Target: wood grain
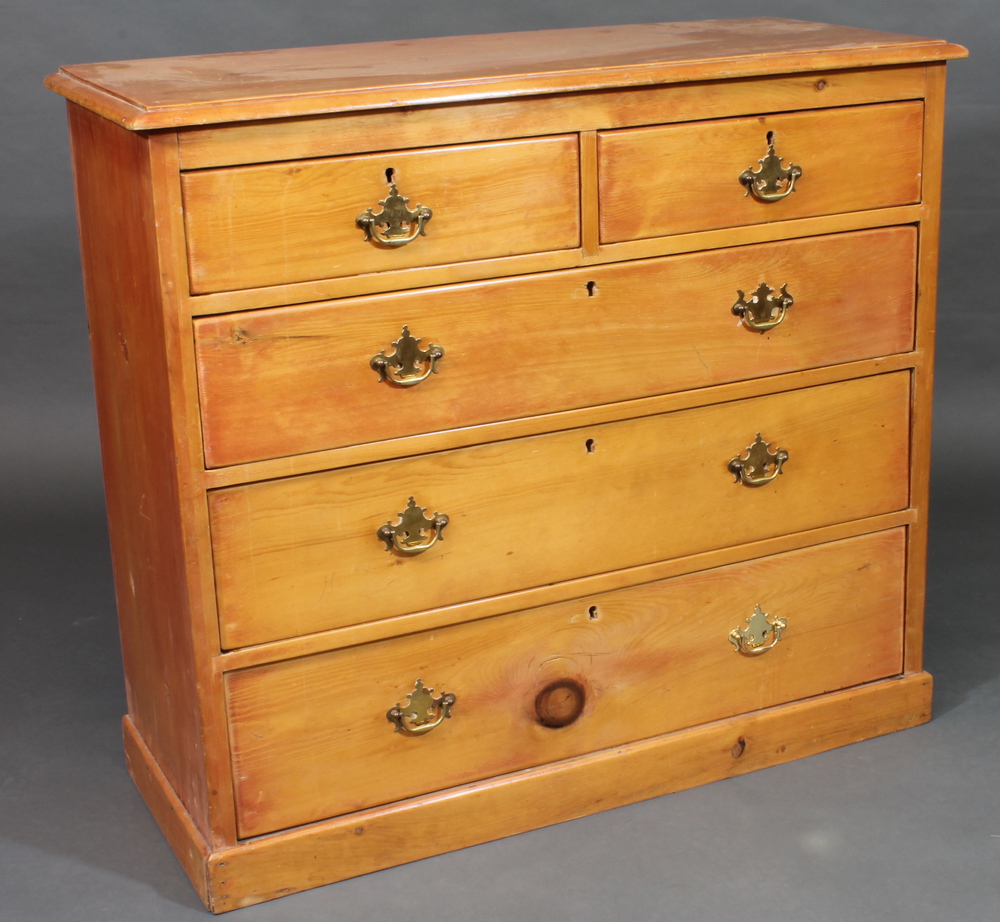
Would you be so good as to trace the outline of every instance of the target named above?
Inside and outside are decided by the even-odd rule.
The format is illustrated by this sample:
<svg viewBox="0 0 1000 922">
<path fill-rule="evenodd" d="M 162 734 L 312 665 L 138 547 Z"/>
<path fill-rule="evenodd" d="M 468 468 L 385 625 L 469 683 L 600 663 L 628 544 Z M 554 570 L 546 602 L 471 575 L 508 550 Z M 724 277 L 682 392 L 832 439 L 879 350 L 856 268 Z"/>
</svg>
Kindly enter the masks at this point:
<svg viewBox="0 0 1000 922">
<path fill-rule="evenodd" d="M 253 836 L 465 783 L 893 675 L 901 672 L 905 553 L 904 528 L 775 557 L 363 647 L 228 674 L 227 685 L 241 837 Z M 395 733 L 385 711 L 405 701 L 416 679 L 457 697 L 450 719 L 421 738 Z M 577 720 L 556 732 L 539 721 L 534 702 L 544 687 L 557 680 L 574 680 L 584 691 L 584 710 Z M 789 624 L 775 648 L 755 658 L 738 654 L 727 635 L 745 624 L 757 604 Z"/>
<path fill-rule="evenodd" d="M 745 382 L 738 382 L 649 397 L 607 405 L 552 413 L 455 430 L 426 433 L 409 437 L 359 445 L 202 471 L 200 479 L 208 490 L 246 483 L 276 479 L 469 446 L 631 418 L 640 418 L 683 409 L 742 399 L 745 395 Z M 755 381 L 755 391 L 759 396 L 911 368 L 919 357 L 911 352 L 774 376 Z"/>
<path fill-rule="evenodd" d="M 494 99 L 463 105 L 400 109 L 182 129 L 178 134 L 182 170 L 317 157 L 398 148 L 546 135 L 754 114 L 861 104 L 923 97 L 925 67 L 913 65 L 848 71 L 838 70 L 759 77 L 734 82 L 725 80 L 608 90 L 520 99 Z"/>
<path fill-rule="evenodd" d="M 530 254 L 364 274 L 340 278 L 198 295 L 187 300 L 184 308 L 196 317 L 331 299 L 559 270 L 567 268 L 655 257 L 878 227 L 919 222 L 926 212 L 921 204 L 807 218 L 600 245 L 594 256 L 585 256 L 582 249 Z"/>
<path fill-rule="evenodd" d="M 733 403 L 464 449 L 457 451 L 217 491 L 210 500 L 223 646 L 231 648 L 462 602 L 491 595 L 901 509 L 908 501 L 909 431 L 909 374 L 904 372 L 760 398 L 748 386 L 746 398 Z M 402 512 L 410 495 L 431 514 L 443 512 L 452 518 L 438 547 L 410 559 L 387 552 L 375 533 Z M 726 464 L 751 444 L 757 431 L 792 454 L 785 473 L 761 489 L 735 484 Z"/>
<path fill-rule="evenodd" d="M 918 463 L 916 457 L 929 459 L 931 454 L 931 431 L 937 306 L 941 184 L 942 180 L 946 73 L 944 67 L 929 67 L 924 146 L 923 198 L 929 208 L 926 218 L 920 225 L 917 314 L 919 322 L 916 345 L 922 358 L 914 373 L 914 407 L 912 439 L 914 448 L 911 476 L 911 505 L 920 511 L 919 519 L 909 531 L 911 576 L 909 588 L 905 662 L 907 671 L 916 672 L 922 668 L 924 640 L 924 618 L 928 529 L 927 511 L 929 502 L 930 466 L 926 461 Z"/>
<path fill-rule="evenodd" d="M 598 157 L 597 136 L 595 131 L 582 131 L 579 136 L 581 203 L 581 248 L 583 257 L 591 257 L 596 255 L 599 249 L 600 241 L 599 237 L 600 233 Z"/>
<path fill-rule="evenodd" d="M 64 67 L 46 83 L 69 98 L 72 145 L 129 710 L 124 725 L 128 769 L 206 905 L 216 912 L 791 759 L 928 720 L 931 685 L 921 668 L 944 64 L 966 50 L 944 42 L 784 20 L 758 19 L 484 36 Z M 365 244 L 355 219 L 389 192 L 389 169 L 403 196 L 435 209 L 426 237 L 396 251 Z M 438 375 L 405 392 L 379 384 L 367 361 L 398 338 L 404 325 L 447 350 Z M 419 679 L 459 696 L 451 719 L 420 740 L 394 733 L 384 715 Z M 375 531 L 398 516 L 408 498 L 451 519 L 437 546 L 409 559 L 385 550 Z M 804 168 L 795 194 L 770 206 L 745 198 L 737 176 L 764 156 L 767 132 L 776 132 L 778 154 Z M 788 286 L 796 301 L 785 324 L 762 336 L 740 328 L 729 306 L 760 283 Z M 757 433 L 791 455 L 782 475 L 759 489 L 735 484 L 726 465 Z M 741 658 L 726 639 L 757 605 L 789 622 L 781 644 L 760 658 Z"/>
<path fill-rule="evenodd" d="M 186 173 L 182 178 L 192 291 L 196 293 L 245 288 L 578 247 L 580 243 L 579 160 L 576 135 L 552 138 L 383 153 L 363 156 Z M 370 207 L 376 214 L 389 193 L 389 170 L 411 209 L 423 204 L 433 210 L 424 235 L 401 247 L 386 247 L 367 240 L 355 220 Z"/>
<path fill-rule="evenodd" d="M 920 62 L 966 56 L 965 49 L 945 42 L 834 25 L 770 18 L 680 22 L 454 37 L 66 66 L 45 81 L 49 88 L 133 129 L 176 128 L 181 126 L 368 109 L 594 89 Z"/>
<path fill-rule="evenodd" d="M 211 838 L 203 738 L 203 703 L 197 686 L 205 652 L 195 650 L 192 634 L 191 575 L 183 526 L 185 498 L 175 458 L 183 451 L 183 434 L 175 427 L 172 403 L 175 398 L 166 345 L 172 337 L 164 310 L 155 203 L 162 190 L 155 188 L 149 141 L 74 105 L 68 106 L 95 385 L 129 714 L 136 728 L 205 837 Z"/>
<path fill-rule="evenodd" d="M 907 351 L 912 348 L 916 231 L 906 227 L 761 245 L 464 286 L 209 318 L 194 323 L 207 466 L 216 467 L 573 409 Z M 445 347 L 437 374 L 408 389 L 381 380 L 368 361 L 380 352 L 390 354 L 405 325 L 412 335 Z M 765 280 L 776 291 L 786 283 L 796 302 L 781 325 L 763 335 L 746 329 L 730 311 L 740 289 L 749 295 Z M 256 425 L 246 426 L 248 407 L 252 407 Z"/>
<path fill-rule="evenodd" d="M 211 898 L 208 864 L 212 849 L 193 821 L 184 804 L 163 772 L 160 764 L 149 749 L 129 717 L 125 716 L 122 721 L 123 738 L 127 770 L 181 865 L 202 901 L 207 904 Z"/>
<path fill-rule="evenodd" d="M 585 577 L 480 599 L 458 606 L 427 611 L 344 627 L 224 652 L 216 658 L 215 665 L 220 674 L 247 668 L 440 628 L 581 597 L 725 566 L 744 561 L 912 524 L 916 516 L 912 509 L 897 511 L 700 553 Z"/>
<path fill-rule="evenodd" d="M 902 205 L 920 200 L 922 104 L 916 101 L 872 106 L 855 107 L 599 133 L 601 217 L 601 241 L 606 243 L 825 214 Z M 792 194 L 776 202 L 762 203 L 749 196 L 738 180 L 744 169 L 760 169 L 758 161 L 767 154 L 767 136 L 774 132 L 776 154 L 804 171 Z"/>
<path fill-rule="evenodd" d="M 923 723 L 930 718 L 932 678 L 924 673 L 900 679 L 891 679 L 726 720 L 479 783 L 251 841 L 212 856 L 209 868 L 214 911 L 223 912 L 304 889 L 593 813 L 596 806 L 607 809 L 734 776 Z M 741 758 L 733 758 L 733 747 L 741 737 L 747 744 Z"/>
<path fill-rule="evenodd" d="M 178 172 L 176 136 L 161 132 L 148 138 L 154 212 L 162 217 L 156 222 L 157 256 L 161 288 L 164 329 L 163 347 L 171 390 L 171 410 L 174 445 L 174 462 L 178 485 L 180 529 L 184 535 L 206 534 L 208 527 L 208 510 L 202 474 L 202 434 L 198 409 L 197 382 L 193 359 L 193 339 L 191 317 L 181 308 L 186 294 L 186 269 L 180 181 Z M 223 688 L 212 659 L 220 647 L 213 567 L 208 543 L 188 540 L 184 546 L 188 609 L 202 731 L 199 745 L 205 764 L 211 847 L 229 845 L 236 838 L 224 710 L 219 705 Z"/>
<path fill-rule="evenodd" d="M 252 840 L 203 855 L 204 844 L 146 750 L 125 732 L 134 781 L 169 836 L 170 843 L 203 901 L 212 912 L 223 913 L 299 891 L 590 814 L 596 805 L 609 809 L 812 755 L 823 751 L 918 725 L 930 719 L 932 680 L 926 673 L 890 679 L 733 718 L 497 778 Z M 733 758 L 734 746 L 743 739 L 742 756 Z M 475 814 L 475 825 L 465 820 Z"/>
</svg>

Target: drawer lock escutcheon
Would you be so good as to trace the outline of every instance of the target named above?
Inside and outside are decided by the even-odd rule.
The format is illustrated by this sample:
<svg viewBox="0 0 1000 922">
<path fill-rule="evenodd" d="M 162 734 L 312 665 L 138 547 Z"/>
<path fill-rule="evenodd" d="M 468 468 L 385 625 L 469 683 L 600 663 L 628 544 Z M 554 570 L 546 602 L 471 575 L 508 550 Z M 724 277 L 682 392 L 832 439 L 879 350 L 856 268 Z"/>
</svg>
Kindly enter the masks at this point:
<svg viewBox="0 0 1000 922">
<path fill-rule="evenodd" d="M 767 140 L 768 146 L 767 155 L 758 161 L 760 165 L 760 170 L 747 169 L 740 174 L 739 181 L 746 189 L 746 195 L 751 195 L 757 200 L 765 203 L 778 201 L 791 194 L 795 189 L 795 181 L 801 177 L 803 172 L 801 167 L 791 163 L 786 167 L 782 166 L 782 158 L 775 153 L 773 132 L 768 132 Z"/>
<path fill-rule="evenodd" d="M 449 522 L 449 516 L 435 512 L 431 518 L 426 515 L 426 508 L 417 506 L 412 495 L 405 510 L 398 514 L 400 521 L 394 525 L 389 521 L 377 529 L 377 537 L 386 544 L 386 551 L 395 550 L 402 554 L 411 555 L 421 554 L 442 539 L 442 532 Z"/>
<path fill-rule="evenodd" d="M 388 197 L 378 203 L 383 206 L 381 213 L 375 214 L 370 207 L 357 218 L 356 224 L 365 231 L 366 241 L 373 241 L 391 247 L 401 247 L 425 234 L 425 226 L 432 216 L 432 211 L 428 206 L 417 205 L 415 210 L 410 210 L 407 206 L 409 199 L 399 194 L 395 183 L 392 183 Z"/>
<path fill-rule="evenodd" d="M 780 640 L 783 632 L 787 627 L 786 619 L 772 616 L 763 612 L 761 606 L 757 603 L 753 614 L 748 618 L 746 627 L 734 629 L 729 635 L 729 640 L 739 653 L 748 656 L 758 656 L 773 648 Z"/>
<path fill-rule="evenodd" d="M 380 374 L 380 381 L 389 381 L 393 384 L 403 387 L 411 387 L 425 380 L 433 373 L 437 373 L 437 363 L 445 355 L 443 347 L 430 342 L 425 350 L 420 348 L 421 338 L 412 336 L 408 327 L 404 325 L 400 339 L 392 343 L 394 350 L 391 355 L 386 355 L 384 350 L 370 359 L 370 367 Z"/>
<path fill-rule="evenodd" d="M 424 688 L 421 678 L 417 678 L 414 690 L 407 695 L 408 702 L 405 706 L 398 704 L 387 712 L 386 717 L 395 727 L 395 732 L 413 736 L 425 734 L 434 729 L 451 716 L 450 710 L 456 701 L 456 695 L 449 693 L 444 693 L 437 698 L 433 696 L 434 688 Z"/>
<path fill-rule="evenodd" d="M 753 331 L 763 333 L 775 327 L 785 319 L 786 312 L 794 303 L 794 299 L 787 291 L 787 285 L 782 285 L 780 291 L 776 293 L 770 286 L 762 282 L 748 301 L 742 290 L 738 290 L 738 299 L 732 307 L 732 313 L 741 318 L 744 326 Z"/>
<path fill-rule="evenodd" d="M 728 470 L 735 475 L 735 481 L 750 486 L 759 486 L 769 483 L 782 473 L 783 466 L 789 457 L 788 451 L 780 448 L 773 452 L 770 449 L 770 444 L 764 441 L 758 431 L 755 441 L 747 448 L 746 457 L 736 456 L 728 462 Z"/>
</svg>

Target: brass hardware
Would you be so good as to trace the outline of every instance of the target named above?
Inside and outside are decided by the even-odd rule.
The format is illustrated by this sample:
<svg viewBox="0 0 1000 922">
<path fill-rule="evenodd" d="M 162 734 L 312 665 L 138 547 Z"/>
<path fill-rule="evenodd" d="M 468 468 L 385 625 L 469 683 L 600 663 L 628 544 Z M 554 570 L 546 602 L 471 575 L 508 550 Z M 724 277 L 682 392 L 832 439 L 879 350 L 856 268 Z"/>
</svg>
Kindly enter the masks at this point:
<svg viewBox="0 0 1000 922">
<path fill-rule="evenodd" d="M 413 386 L 428 378 L 431 373 L 437 373 L 437 363 L 444 355 L 443 347 L 430 342 L 426 350 L 419 348 L 421 338 L 413 337 L 407 326 L 403 326 L 401 338 L 392 343 L 395 352 L 387 356 L 384 350 L 370 359 L 370 367 L 379 373 L 381 382 L 387 380 L 401 387 Z"/>
<path fill-rule="evenodd" d="M 407 206 L 409 199 L 399 194 L 393 181 L 389 194 L 385 200 L 379 200 L 384 209 L 376 216 L 371 207 L 357 217 L 357 225 L 366 232 L 366 241 L 373 239 L 379 243 L 392 247 L 400 247 L 415 240 L 417 236 L 425 235 L 424 227 L 432 216 L 432 211 L 428 206 L 418 205 L 412 212 Z M 387 229 L 383 232 L 379 230 L 380 225 Z"/>
<path fill-rule="evenodd" d="M 768 483 L 781 473 L 783 464 L 788 460 L 789 454 L 785 449 L 778 449 L 774 452 L 770 452 L 770 445 L 762 439 L 761 435 L 758 431 L 755 441 L 748 447 L 746 458 L 737 456 L 730 460 L 728 468 L 735 476 L 735 481 L 751 486 L 758 486 Z"/>
<path fill-rule="evenodd" d="M 395 731 L 408 735 L 421 735 L 429 732 L 441 724 L 443 720 L 451 717 L 450 710 L 456 701 L 456 695 L 449 693 L 444 693 L 437 698 L 433 697 L 433 688 L 425 688 L 420 678 L 417 678 L 414 690 L 407 695 L 409 703 L 405 706 L 398 704 L 387 712 L 386 717 L 396 727 Z"/>
<path fill-rule="evenodd" d="M 775 327 L 783 321 L 787 311 L 794 303 L 794 298 L 786 291 L 786 285 L 781 286 L 780 292 L 776 297 L 774 290 L 763 281 L 747 302 L 743 290 L 738 290 L 739 299 L 732 307 L 732 313 L 742 318 L 742 322 L 748 329 L 762 333 Z"/>
<path fill-rule="evenodd" d="M 412 495 L 405 510 L 398 514 L 400 520 L 395 526 L 388 521 L 377 530 L 377 537 L 385 543 L 387 551 L 394 549 L 403 554 L 414 555 L 424 552 L 433 546 L 439 539 L 443 540 L 442 532 L 449 522 L 449 516 L 435 512 L 432 518 L 427 518 L 425 508 L 417 506 Z M 433 531 L 432 538 L 425 533 Z"/>
<path fill-rule="evenodd" d="M 739 653 L 749 656 L 761 655 L 774 647 L 778 642 L 787 626 L 786 619 L 771 616 L 762 611 L 761 606 L 757 604 L 754 612 L 747 620 L 747 627 L 734 629 L 729 635 L 729 639 Z"/>
<path fill-rule="evenodd" d="M 576 721 L 583 711 L 586 697 L 584 688 L 578 681 L 571 679 L 560 679 L 550 684 L 540 691 L 535 700 L 535 709 L 539 722 L 546 727 L 559 728 L 567 726 Z"/>
<path fill-rule="evenodd" d="M 750 195 L 762 202 L 775 202 L 791 194 L 795 188 L 795 181 L 802 176 L 802 168 L 790 163 L 787 168 L 782 166 L 782 158 L 775 154 L 773 132 L 767 132 L 768 149 L 766 156 L 758 161 L 760 165 L 760 170 L 746 169 L 739 177 L 739 182 L 746 187 L 746 195 Z"/>
</svg>

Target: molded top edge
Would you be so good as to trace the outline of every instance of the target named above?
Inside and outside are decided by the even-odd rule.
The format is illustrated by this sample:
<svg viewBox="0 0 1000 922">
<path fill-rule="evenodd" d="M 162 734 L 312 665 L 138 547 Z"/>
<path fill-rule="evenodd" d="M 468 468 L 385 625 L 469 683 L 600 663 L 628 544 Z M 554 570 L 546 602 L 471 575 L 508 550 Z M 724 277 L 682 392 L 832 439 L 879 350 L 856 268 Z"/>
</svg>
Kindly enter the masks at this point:
<svg viewBox="0 0 1000 922">
<path fill-rule="evenodd" d="M 964 48 L 941 41 L 835 25 L 768 18 L 597 27 L 450 37 L 138 60 L 64 66 L 46 80 L 48 88 L 131 129 L 157 129 L 378 108 L 462 102 L 491 98 L 816 70 L 926 62 L 967 56 Z"/>
</svg>

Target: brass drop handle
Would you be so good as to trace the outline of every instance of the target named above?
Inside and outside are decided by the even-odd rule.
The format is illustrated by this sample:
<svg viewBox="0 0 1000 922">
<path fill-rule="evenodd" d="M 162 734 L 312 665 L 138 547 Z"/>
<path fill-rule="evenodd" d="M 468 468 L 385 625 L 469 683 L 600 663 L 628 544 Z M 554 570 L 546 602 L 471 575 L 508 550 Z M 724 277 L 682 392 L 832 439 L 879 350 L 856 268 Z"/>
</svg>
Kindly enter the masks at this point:
<svg viewBox="0 0 1000 922">
<path fill-rule="evenodd" d="M 425 226 L 432 216 L 432 211 L 428 206 L 418 205 L 412 212 L 407 206 L 409 199 L 399 194 L 395 183 L 392 183 L 388 197 L 378 203 L 383 206 L 381 213 L 375 214 L 370 207 L 356 219 L 357 225 L 364 230 L 366 241 L 374 240 L 381 244 L 391 247 L 401 247 L 423 235 Z M 379 227 L 385 227 L 386 231 L 380 231 Z"/>
<path fill-rule="evenodd" d="M 787 286 L 783 285 L 777 294 L 763 281 L 747 301 L 743 290 L 738 290 L 738 300 L 732 305 L 732 313 L 741 318 L 744 326 L 753 331 L 763 333 L 775 327 L 784 320 L 788 309 L 794 304 L 794 299 L 787 291 Z"/>
<path fill-rule="evenodd" d="M 766 156 L 759 160 L 760 170 L 747 169 L 740 174 L 739 181 L 746 189 L 745 195 L 752 195 L 756 200 L 766 203 L 779 201 L 795 191 L 795 181 L 801 177 L 803 172 L 801 167 L 790 163 L 787 168 L 782 166 L 782 158 L 775 153 L 774 132 L 768 132 L 767 137 L 768 148 Z"/>
<path fill-rule="evenodd" d="M 437 373 L 437 363 L 445 355 L 443 347 L 430 342 L 425 350 L 420 348 L 421 338 L 412 336 L 408 327 L 404 325 L 400 339 L 392 343 L 394 350 L 391 355 L 386 355 L 384 350 L 370 359 L 370 367 L 380 374 L 380 381 L 388 381 L 400 387 L 411 387 L 425 380 L 433 373 Z"/>
<path fill-rule="evenodd" d="M 395 525 L 391 524 L 391 520 L 378 528 L 377 537 L 386 544 L 386 551 L 395 550 L 400 553 L 408 555 L 417 555 L 433 547 L 442 537 L 443 529 L 449 524 L 449 516 L 435 512 L 431 518 L 426 515 L 426 508 L 417 506 L 412 495 L 405 510 L 398 514 L 400 521 Z"/>
<path fill-rule="evenodd" d="M 417 678 L 414 690 L 407 695 L 408 704 L 402 705 L 398 704 L 387 712 L 386 717 L 395 727 L 395 731 L 406 735 L 415 736 L 422 735 L 430 732 L 451 716 L 450 710 L 457 700 L 453 693 L 444 693 L 437 698 L 433 697 L 434 688 L 425 688 L 420 678 Z"/>
<path fill-rule="evenodd" d="M 735 482 L 741 482 L 748 486 L 759 486 L 769 483 L 782 473 L 782 469 L 789 456 L 787 450 L 780 448 L 773 452 L 770 449 L 770 444 L 764 441 L 758 431 L 755 441 L 748 447 L 745 458 L 738 455 L 729 461 L 728 470 L 735 475 Z"/>
<path fill-rule="evenodd" d="M 748 625 L 744 628 L 737 628 L 730 632 L 729 640 L 734 646 L 737 652 L 747 656 L 758 656 L 774 648 L 781 638 L 783 632 L 787 627 L 786 619 L 772 616 L 763 612 L 761 606 L 757 604 L 754 612 L 746 621 Z"/>
</svg>

